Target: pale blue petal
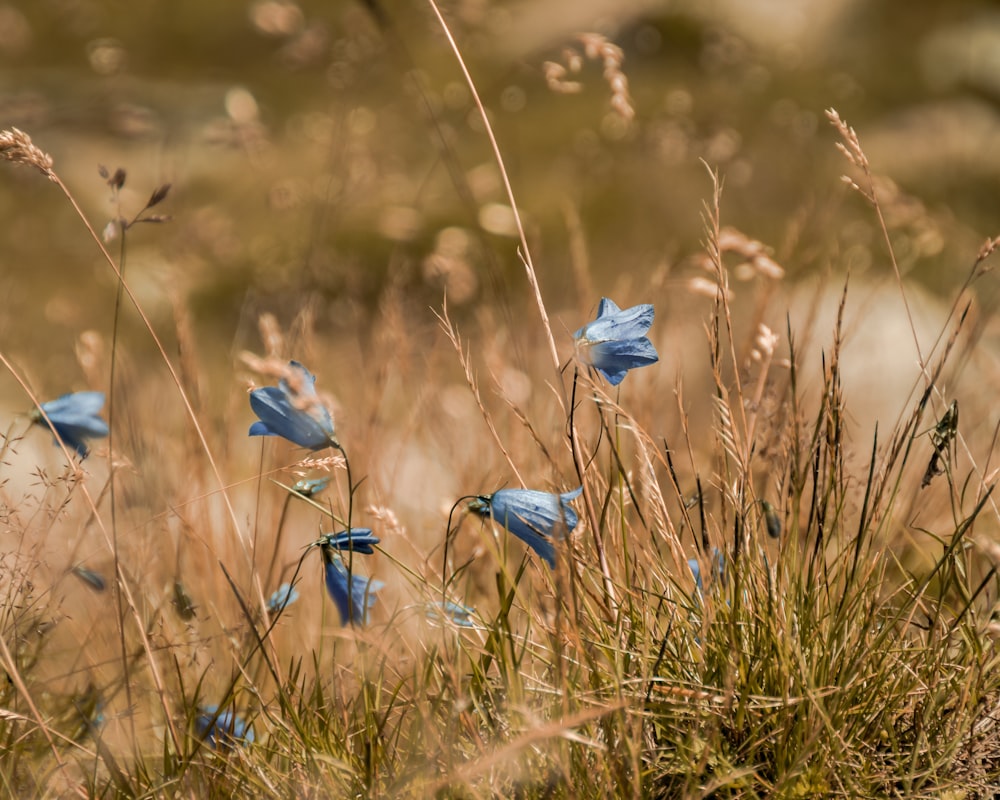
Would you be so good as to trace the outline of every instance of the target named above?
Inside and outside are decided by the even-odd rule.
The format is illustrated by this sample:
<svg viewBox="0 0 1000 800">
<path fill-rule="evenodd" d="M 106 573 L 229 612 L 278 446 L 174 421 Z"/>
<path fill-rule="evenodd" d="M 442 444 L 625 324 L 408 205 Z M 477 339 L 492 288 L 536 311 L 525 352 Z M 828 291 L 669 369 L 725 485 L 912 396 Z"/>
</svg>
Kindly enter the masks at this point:
<svg viewBox="0 0 1000 800">
<path fill-rule="evenodd" d="M 576 339 L 593 343 L 638 338 L 645 335 L 654 321 L 654 307 L 650 304 L 640 304 L 621 311 L 606 297 L 602 302 L 597 318 L 580 329 L 575 335 Z M 608 311 L 608 306 L 613 307 L 614 311 Z"/>
<path fill-rule="evenodd" d="M 66 446 L 75 450 L 82 458 L 88 454 L 87 439 L 105 437 L 110 433 L 107 423 L 97 415 L 103 406 L 105 398 L 102 392 L 87 391 L 67 394 L 48 402 L 41 404 L 41 409 L 48 416 L 48 422 L 37 409 L 32 415 L 33 421 L 49 428 L 56 435 L 56 444 L 61 439 Z"/>
<path fill-rule="evenodd" d="M 438 622 L 444 619 L 459 627 L 474 628 L 476 624 L 472 618 L 475 613 L 474 609 L 449 601 L 435 601 L 427 604 L 426 616 L 431 622 Z"/>
<path fill-rule="evenodd" d="M 97 414 L 102 410 L 105 400 L 104 393 L 96 391 L 84 391 L 65 394 L 54 400 L 42 404 L 41 406 L 49 416 L 66 414 L 71 415 L 91 416 Z"/>
<path fill-rule="evenodd" d="M 290 583 L 283 583 L 269 598 L 267 602 L 268 610 L 272 613 L 276 613 L 295 603 L 299 598 L 299 593 Z"/>
</svg>

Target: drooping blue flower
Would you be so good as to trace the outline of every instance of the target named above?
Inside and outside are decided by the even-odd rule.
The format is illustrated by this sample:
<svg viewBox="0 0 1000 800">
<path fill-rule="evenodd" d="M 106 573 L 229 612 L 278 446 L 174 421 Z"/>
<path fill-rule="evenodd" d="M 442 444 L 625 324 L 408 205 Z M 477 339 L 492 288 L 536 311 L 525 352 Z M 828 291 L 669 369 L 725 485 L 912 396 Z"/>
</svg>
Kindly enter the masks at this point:
<svg viewBox="0 0 1000 800">
<path fill-rule="evenodd" d="M 469 509 L 482 517 L 489 517 L 530 546 L 550 567 L 555 568 L 555 552 L 552 536 L 569 534 L 578 524 L 578 515 L 568 504 L 582 492 L 582 487 L 562 495 L 532 490 L 510 489 L 499 490 L 491 495 L 480 495 L 469 502 Z"/>
<path fill-rule="evenodd" d="M 315 377 L 298 361 L 289 361 L 290 377 L 280 379 L 278 387 L 262 387 L 250 392 L 250 405 L 261 421 L 253 423 L 249 430 L 249 436 L 280 436 L 302 447 L 317 450 L 330 446 L 338 447 L 331 415 L 319 398 L 315 390 Z"/>
<path fill-rule="evenodd" d="M 327 547 L 322 548 L 325 565 L 325 582 L 327 590 L 338 609 L 343 626 L 349 623 L 367 625 L 369 609 L 375 605 L 377 592 L 385 585 L 380 581 L 361 576 L 354 572 L 350 572 L 333 550 Z"/>
<path fill-rule="evenodd" d="M 207 744 L 214 749 L 231 747 L 235 743 L 250 744 L 255 741 L 254 729 L 230 709 L 219 711 L 217 706 L 213 705 L 200 707 L 200 713 L 195 722 L 196 729 L 200 737 L 204 738 Z"/>
<path fill-rule="evenodd" d="M 594 367 L 613 385 L 619 385 L 630 369 L 649 365 L 658 361 L 657 351 L 646 335 L 654 319 L 654 307 L 649 304 L 638 305 L 622 310 L 609 298 L 602 298 L 596 319 L 581 328 L 574 334 L 577 351 L 583 363 Z"/>
<path fill-rule="evenodd" d="M 268 611 L 273 614 L 283 610 L 294 603 L 299 599 L 299 593 L 290 583 L 283 583 L 279 587 L 269 598 L 267 602 Z"/>
<path fill-rule="evenodd" d="M 104 405 L 105 397 L 103 393 L 94 391 L 83 391 L 64 395 L 54 400 L 41 404 L 40 408 L 47 415 L 48 421 L 37 408 L 30 415 L 32 422 L 48 428 L 55 434 L 57 444 L 60 439 L 66 446 L 75 450 L 81 458 L 85 458 L 89 451 L 86 439 L 108 437 L 109 431 L 107 423 L 97 415 Z"/>
<path fill-rule="evenodd" d="M 340 532 L 325 534 L 316 543 L 340 551 L 352 551 L 371 556 L 374 552 L 373 546 L 379 543 L 380 539 L 372 534 L 372 530 L 365 528 L 354 528 Z"/>
<path fill-rule="evenodd" d="M 476 624 L 471 617 L 476 613 L 474 609 L 449 601 L 437 601 L 426 604 L 426 616 L 430 621 L 435 622 L 446 620 L 459 627 L 470 628 L 475 628 Z"/>
<path fill-rule="evenodd" d="M 321 492 L 327 487 L 331 479 L 330 475 L 318 478 L 310 479 L 303 478 L 297 481 L 292 488 L 295 493 L 301 496 L 309 498 Z"/>
</svg>

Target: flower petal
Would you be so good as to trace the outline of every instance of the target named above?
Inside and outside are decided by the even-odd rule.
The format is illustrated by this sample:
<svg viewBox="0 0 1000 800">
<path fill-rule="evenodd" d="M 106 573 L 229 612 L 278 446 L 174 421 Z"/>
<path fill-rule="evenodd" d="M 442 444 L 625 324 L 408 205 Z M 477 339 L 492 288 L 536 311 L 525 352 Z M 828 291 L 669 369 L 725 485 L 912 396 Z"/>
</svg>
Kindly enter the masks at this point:
<svg viewBox="0 0 1000 800">
<path fill-rule="evenodd" d="M 295 587 L 288 583 L 283 583 L 269 598 L 267 602 L 268 611 L 273 614 L 283 610 L 294 603 L 299 599 L 299 594 Z"/>
<path fill-rule="evenodd" d="M 621 311 L 607 298 L 603 298 L 597 319 L 587 324 L 574 335 L 576 339 L 584 339 L 592 343 L 637 338 L 644 336 L 652 325 L 655 313 L 654 308 L 651 304 L 640 304 Z M 608 307 L 613 307 L 614 311 L 608 311 Z"/>
<path fill-rule="evenodd" d="M 210 705 L 200 708 L 201 712 L 195 721 L 195 725 L 199 735 L 204 738 L 207 744 L 215 750 L 218 746 L 231 747 L 233 743 L 250 744 L 254 742 L 255 735 L 252 727 L 230 709 L 219 712 L 217 706 Z"/>
<path fill-rule="evenodd" d="M 33 421 L 50 429 L 56 437 L 56 444 L 60 440 L 68 447 L 72 448 L 83 458 L 89 453 L 86 439 L 106 437 L 110 432 L 107 423 L 97 415 L 103 406 L 105 398 L 102 392 L 87 391 L 67 394 L 54 400 L 41 404 L 40 409 L 33 412 L 31 416 Z M 41 415 L 43 411 L 48 420 Z"/>
<path fill-rule="evenodd" d="M 648 338 L 644 337 L 636 339 L 602 342 L 589 347 L 589 360 L 592 366 L 599 370 L 613 386 L 621 382 L 628 370 L 656 363 L 659 359 L 657 351 Z"/>
<path fill-rule="evenodd" d="M 365 528 L 358 528 L 335 533 L 321 535 L 319 542 L 323 545 L 341 551 L 352 551 L 372 556 L 374 552 L 373 546 L 379 543 L 380 539 L 372 534 L 372 530 Z"/>
<path fill-rule="evenodd" d="M 325 583 L 328 592 L 338 609 L 343 626 L 351 623 L 365 625 L 368 621 L 368 610 L 375 605 L 377 592 L 385 586 L 381 581 L 363 577 L 355 573 L 350 573 L 340 560 L 329 549 L 324 547 L 323 552 L 325 564 Z M 348 588 L 348 579 L 350 579 L 350 588 Z"/>
</svg>

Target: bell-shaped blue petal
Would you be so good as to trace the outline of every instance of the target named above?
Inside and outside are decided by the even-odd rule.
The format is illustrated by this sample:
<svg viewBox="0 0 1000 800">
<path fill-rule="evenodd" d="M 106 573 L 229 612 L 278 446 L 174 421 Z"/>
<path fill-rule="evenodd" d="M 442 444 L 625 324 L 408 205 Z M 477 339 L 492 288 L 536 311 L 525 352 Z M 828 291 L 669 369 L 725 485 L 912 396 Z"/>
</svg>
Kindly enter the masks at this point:
<svg viewBox="0 0 1000 800">
<path fill-rule="evenodd" d="M 574 335 L 577 351 L 583 363 L 594 367 L 613 385 L 618 385 L 630 369 L 648 365 L 658 361 L 657 351 L 646 335 L 654 319 L 654 307 L 648 303 L 621 310 L 610 298 L 602 298 L 596 319 L 578 330 Z"/>
<path fill-rule="evenodd" d="M 263 387 L 250 392 L 250 405 L 261 421 L 253 423 L 249 430 L 249 436 L 280 436 L 306 449 L 315 450 L 338 445 L 331 416 L 315 392 L 315 377 L 298 361 L 289 361 L 289 367 L 291 375 L 289 379 L 282 379 L 277 387 Z"/>
<path fill-rule="evenodd" d="M 219 712 L 217 705 L 202 706 L 199 715 L 194 722 L 199 736 L 205 739 L 208 745 L 214 749 L 221 747 L 231 747 L 234 743 L 247 744 L 254 743 L 255 735 L 252 727 L 230 709 Z"/>
<path fill-rule="evenodd" d="M 550 567 L 555 568 L 555 553 L 552 536 L 569 534 L 578 524 L 578 515 L 568 504 L 583 491 L 580 487 L 570 492 L 557 494 L 532 490 L 510 489 L 500 490 L 490 495 L 478 496 L 469 503 L 469 509 L 483 517 L 489 517 L 530 546 Z"/>
<path fill-rule="evenodd" d="M 365 528 L 354 528 L 337 533 L 323 534 L 317 543 L 341 551 L 352 551 L 371 556 L 374 552 L 373 546 L 379 543 L 380 539 L 372 534 L 372 530 Z"/>
<path fill-rule="evenodd" d="M 325 564 L 325 582 L 327 590 L 338 609 L 343 626 L 349 623 L 367 625 L 369 609 L 375 605 L 377 592 L 385 586 L 381 581 L 363 577 L 354 572 L 349 572 L 347 568 L 331 549 L 323 547 L 323 553 Z"/>
<path fill-rule="evenodd" d="M 439 622 L 445 620 L 459 627 L 470 628 L 475 628 L 476 624 L 472 618 L 475 613 L 474 609 L 449 601 L 437 601 L 426 604 L 426 618 L 433 622 Z"/>
<path fill-rule="evenodd" d="M 103 393 L 94 391 L 86 391 L 67 394 L 39 406 L 47 414 L 48 420 L 36 409 L 31 415 L 32 421 L 50 429 L 55 435 L 57 445 L 59 439 L 68 447 L 72 448 L 83 458 L 87 456 L 89 450 L 86 439 L 106 437 L 110 432 L 107 423 L 97 415 L 104 405 L 105 397 Z"/>
<path fill-rule="evenodd" d="M 283 610 L 294 603 L 299 599 L 299 593 L 290 583 L 283 583 L 269 598 L 267 602 L 268 611 L 273 614 Z"/>
</svg>

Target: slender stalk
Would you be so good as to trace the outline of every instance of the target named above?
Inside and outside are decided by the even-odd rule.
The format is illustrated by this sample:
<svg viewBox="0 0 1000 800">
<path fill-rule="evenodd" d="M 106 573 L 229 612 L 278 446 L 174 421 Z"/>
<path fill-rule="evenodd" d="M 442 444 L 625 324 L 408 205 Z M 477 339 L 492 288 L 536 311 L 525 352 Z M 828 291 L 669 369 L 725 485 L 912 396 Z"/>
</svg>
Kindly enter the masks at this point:
<svg viewBox="0 0 1000 800">
<path fill-rule="evenodd" d="M 481 118 L 497 163 L 514 218 L 521 245 L 519 254 L 524 265 L 529 283 L 533 292 L 546 335 L 554 368 L 559 371 L 560 363 L 550 323 L 547 314 L 517 203 L 493 128 L 474 82 L 449 28 L 435 0 L 428 0 L 457 60 Z"/>
<path fill-rule="evenodd" d="M 596 513 L 589 485 L 585 479 L 585 469 L 575 423 L 576 395 L 579 373 L 579 369 L 575 367 L 569 408 L 569 436 L 574 465 L 578 478 L 583 489 L 583 495 L 602 577 L 607 608 L 612 618 L 617 615 L 617 601 L 612 577 L 604 546 L 602 528 Z"/>
</svg>

